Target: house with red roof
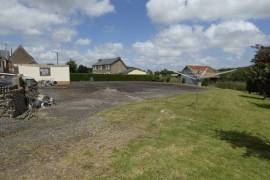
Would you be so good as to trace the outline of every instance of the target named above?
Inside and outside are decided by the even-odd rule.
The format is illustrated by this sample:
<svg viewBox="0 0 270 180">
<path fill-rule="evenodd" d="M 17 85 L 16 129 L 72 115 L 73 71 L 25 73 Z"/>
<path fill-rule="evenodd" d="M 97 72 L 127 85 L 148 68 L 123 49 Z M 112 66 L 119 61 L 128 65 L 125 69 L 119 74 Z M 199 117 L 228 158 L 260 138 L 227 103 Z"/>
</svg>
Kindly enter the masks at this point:
<svg viewBox="0 0 270 180">
<path fill-rule="evenodd" d="M 190 65 L 187 65 L 182 71 L 182 73 L 195 78 L 205 78 L 210 77 L 209 79 L 214 81 L 218 79 L 219 77 L 219 76 L 215 74 L 219 73 L 213 68 L 209 66 Z M 182 77 L 182 82 L 186 84 L 197 85 L 198 85 L 199 82 L 193 79 L 186 77 Z"/>
</svg>

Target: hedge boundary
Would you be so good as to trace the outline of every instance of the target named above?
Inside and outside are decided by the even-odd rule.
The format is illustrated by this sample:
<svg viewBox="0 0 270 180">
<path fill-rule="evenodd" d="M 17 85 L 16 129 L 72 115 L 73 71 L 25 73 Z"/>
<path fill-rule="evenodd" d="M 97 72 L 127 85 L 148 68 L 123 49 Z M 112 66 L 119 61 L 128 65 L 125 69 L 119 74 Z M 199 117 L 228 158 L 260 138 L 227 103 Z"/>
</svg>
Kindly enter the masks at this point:
<svg viewBox="0 0 270 180">
<path fill-rule="evenodd" d="M 70 76 L 71 81 L 155 81 L 155 77 L 148 75 L 129 75 L 111 74 L 98 74 L 80 73 L 72 73 Z"/>
<path fill-rule="evenodd" d="M 229 89 L 241 91 L 247 91 L 247 86 L 245 82 L 233 81 L 219 81 L 214 85 L 217 87 L 223 89 Z"/>
</svg>

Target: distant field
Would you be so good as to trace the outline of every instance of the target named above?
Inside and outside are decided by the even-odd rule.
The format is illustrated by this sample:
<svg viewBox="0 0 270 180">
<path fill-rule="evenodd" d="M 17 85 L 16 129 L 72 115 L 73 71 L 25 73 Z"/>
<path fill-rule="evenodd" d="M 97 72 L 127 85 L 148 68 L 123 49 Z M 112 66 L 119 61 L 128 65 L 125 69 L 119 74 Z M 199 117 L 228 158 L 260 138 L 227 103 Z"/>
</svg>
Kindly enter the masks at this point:
<svg viewBox="0 0 270 180">
<path fill-rule="evenodd" d="M 142 132 L 140 136 L 132 140 L 124 147 L 114 151 L 112 155 L 109 159 L 107 170 L 103 170 L 102 178 L 146 179 L 235 179 L 269 179 L 270 175 L 270 101 L 261 99 L 260 97 L 230 90 L 222 90 L 215 89 L 199 93 L 199 105 L 197 109 L 194 108 L 194 100 L 195 96 L 192 93 L 127 105 L 111 109 L 98 115 L 118 126 L 125 126 L 134 128 Z"/>
</svg>

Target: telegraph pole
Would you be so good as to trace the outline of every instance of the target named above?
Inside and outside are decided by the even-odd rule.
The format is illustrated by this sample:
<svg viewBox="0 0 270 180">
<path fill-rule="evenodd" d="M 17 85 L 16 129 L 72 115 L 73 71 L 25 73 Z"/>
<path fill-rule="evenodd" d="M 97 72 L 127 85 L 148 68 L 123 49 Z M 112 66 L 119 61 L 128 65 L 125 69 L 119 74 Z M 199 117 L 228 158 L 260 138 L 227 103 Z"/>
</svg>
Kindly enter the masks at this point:
<svg viewBox="0 0 270 180">
<path fill-rule="evenodd" d="M 57 57 L 57 66 L 59 63 L 59 52 L 57 52 L 59 51 L 55 52 Z"/>
</svg>

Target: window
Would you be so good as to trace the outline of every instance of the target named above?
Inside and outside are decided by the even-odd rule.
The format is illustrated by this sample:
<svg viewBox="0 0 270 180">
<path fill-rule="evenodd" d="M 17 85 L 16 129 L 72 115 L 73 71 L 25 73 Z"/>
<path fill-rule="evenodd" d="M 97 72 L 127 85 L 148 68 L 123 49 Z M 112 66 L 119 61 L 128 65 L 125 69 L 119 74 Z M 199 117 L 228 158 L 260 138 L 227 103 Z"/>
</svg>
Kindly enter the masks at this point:
<svg viewBox="0 0 270 180">
<path fill-rule="evenodd" d="M 110 70 L 110 65 L 106 65 L 106 70 Z"/>
<path fill-rule="evenodd" d="M 102 66 L 98 66 L 100 67 L 97 69 L 102 70 Z"/>
<path fill-rule="evenodd" d="M 50 76 L 51 74 L 50 68 L 40 68 L 40 76 Z"/>
<path fill-rule="evenodd" d="M 93 70 L 96 70 L 96 66 L 93 66 Z"/>
</svg>

